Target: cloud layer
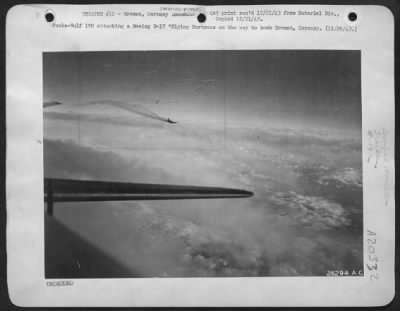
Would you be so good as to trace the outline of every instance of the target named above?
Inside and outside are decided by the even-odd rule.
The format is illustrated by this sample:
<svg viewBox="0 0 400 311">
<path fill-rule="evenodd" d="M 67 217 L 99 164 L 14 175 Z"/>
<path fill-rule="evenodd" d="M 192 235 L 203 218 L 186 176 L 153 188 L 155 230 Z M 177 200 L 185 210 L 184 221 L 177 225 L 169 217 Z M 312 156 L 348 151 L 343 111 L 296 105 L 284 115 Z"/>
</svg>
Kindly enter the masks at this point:
<svg viewBox="0 0 400 311">
<path fill-rule="evenodd" d="M 59 204 L 55 214 L 67 227 L 122 264 L 149 277 L 310 275 L 325 275 L 328 269 L 362 269 L 362 223 L 361 146 L 356 137 L 347 138 L 324 131 L 302 131 L 290 129 L 258 129 L 228 128 L 227 149 L 212 151 L 193 149 L 136 149 L 95 147 L 97 140 L 107 141 L 101 134 L 92 135 L 90 143 L 58 138 L 44 141 L 44 156 L 45 175 L 49 177 L 96 179 L 102 180 L 234 187 L 254 191 L 255 197 L 248 199 L 230 200 L 152 201 L 140 202 Z M 209 137 L 213 129 L 191 128 L 193 133 L 179 129 L 164 132 L 177 141 L 184 137 L 198 142 Z M 127 145 L 132 137 L 127 134 L 131 127 L 120 127 L 119 138 Z M 48 136 L 54 135 L 48 130 L 53 126 L 59 129 L 71 119 L 47 127 Z M 93 126 L 93 134 L 99 127 L 98 122 L 87 122 L 84 126 Z M 150 135 L 152 130 L 150 125 L 140 130 Z M 63 132 L 58 130 L 58 136 L 63 137 Z"/>
</svg>

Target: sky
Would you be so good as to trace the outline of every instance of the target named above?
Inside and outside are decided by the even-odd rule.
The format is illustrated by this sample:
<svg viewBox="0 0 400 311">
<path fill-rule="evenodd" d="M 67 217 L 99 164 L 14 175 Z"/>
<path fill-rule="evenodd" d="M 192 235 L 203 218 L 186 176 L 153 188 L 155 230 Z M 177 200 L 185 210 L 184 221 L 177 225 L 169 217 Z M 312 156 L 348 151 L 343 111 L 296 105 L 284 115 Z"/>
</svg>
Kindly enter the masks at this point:
<svg viewBox="0 0 400 311">
<path fill-rule="evenodd" d="M 120 101 L 132 105 L 141 105 L 160 115 L 188 122 L 211 122 L 230 125 L 269 125 L 287 127 L 321 127 L 361 129 L 361 51 L 257 50 L 223 51 L 148 51 L 86 52 L 58 52 L 44 53 L 43 61 L 44 83 L 44 101 L 58 101 L 72 109 L 77 109 L 75 105 L 102 100 Z M 121 111 L 115 113 L 127 113 Z"/>
</svg>

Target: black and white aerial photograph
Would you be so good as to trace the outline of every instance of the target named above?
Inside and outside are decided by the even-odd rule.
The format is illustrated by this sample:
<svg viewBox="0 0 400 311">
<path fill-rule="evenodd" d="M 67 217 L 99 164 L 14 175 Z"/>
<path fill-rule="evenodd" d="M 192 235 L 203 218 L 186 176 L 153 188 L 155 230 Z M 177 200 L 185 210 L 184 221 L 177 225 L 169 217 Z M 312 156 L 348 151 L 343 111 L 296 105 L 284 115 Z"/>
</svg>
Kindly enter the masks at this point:
<svg viewBox="0 0 400 311">
<path fill-rule="evenodd" d="M 363 198 L 362 163 L 361 52 L 354 50 L 173 50 L 161 51 L 43 52 L 43 140 L 45 256 L 45 279 L 110 278 L 259 277 L 363 276 Z"/>
</svg>

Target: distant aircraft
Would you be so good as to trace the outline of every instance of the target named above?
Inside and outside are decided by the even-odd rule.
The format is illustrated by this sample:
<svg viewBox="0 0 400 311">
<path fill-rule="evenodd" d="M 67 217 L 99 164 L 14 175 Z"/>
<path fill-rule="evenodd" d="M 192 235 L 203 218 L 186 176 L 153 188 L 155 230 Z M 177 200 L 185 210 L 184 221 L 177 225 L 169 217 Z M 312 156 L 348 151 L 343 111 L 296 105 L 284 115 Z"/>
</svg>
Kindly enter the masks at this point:
<svg viewBox="0 0 400 311">
<path fill-rule="evenodd" d="M 153 184 L 132 183 L 103 181 L 48 178 L 44 177 L 44 200 L 47 204 L 47 214 L 53 216 L 54 203 L 59 202 L 107 201 L 157 200 L 170 200 L 193 199 L 241 198 L 253 196 L 253 192 L 237 189 L 217 187 L 209 187 L 185 185 Z M 166 122 L 173 123 L 177 123 L 168 118 Z M 44 109 L 50 105 L 43 104 Z"/>
<path fill-rule="evenodd" d="M 168 118 L 167 121 L 169 123 L 171 123 L 174 124 L 178 122 L 172 120 Z"/>
</svg>

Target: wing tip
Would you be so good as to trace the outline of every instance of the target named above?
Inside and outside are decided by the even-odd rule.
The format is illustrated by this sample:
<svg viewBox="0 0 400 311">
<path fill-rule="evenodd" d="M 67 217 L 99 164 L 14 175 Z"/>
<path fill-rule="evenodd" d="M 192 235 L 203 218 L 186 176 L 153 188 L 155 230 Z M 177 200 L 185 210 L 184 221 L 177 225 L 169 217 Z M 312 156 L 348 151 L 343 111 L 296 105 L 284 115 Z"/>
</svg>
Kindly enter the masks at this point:
<svg viewBox="0 0 400 311">
<path fill-rule="evenodd" d="M 242 190 L 244 195 L 244 197 L 253 197 L 254 195 L 254 193 L 250 191 Z"/>
</svg>

